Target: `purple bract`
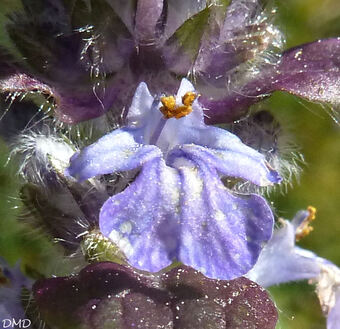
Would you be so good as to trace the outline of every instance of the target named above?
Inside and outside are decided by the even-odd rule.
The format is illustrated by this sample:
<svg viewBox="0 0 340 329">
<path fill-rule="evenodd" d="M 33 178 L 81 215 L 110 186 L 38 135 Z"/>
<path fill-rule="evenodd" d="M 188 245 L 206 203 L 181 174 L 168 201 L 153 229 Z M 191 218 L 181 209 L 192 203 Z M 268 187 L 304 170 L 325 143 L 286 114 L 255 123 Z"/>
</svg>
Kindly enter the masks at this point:
<svg viewBox="0 0 340 329">
<path fill-rule="evenodd" d="M 249 106 L 261 100 L 276 90 L 283 90 L 310 100 L 338 104 L 340 79 L 339 65 L 340 42 L 338 37 L 295 47 L 280 54 L 276 51 L 282 47 L 281 33 L 272 25 L 270 15 L 257 0 L 234 0 L 230 2 L 222 0 L 209 1 L 149 0 L 127 1 L 115 0 L 99 0 L 95 2 L 78 1 L 72 6 L 60 1 L 62 0 L 25 2 L 24 10 L 11 15 L 7 27 L 9 36 L 25 60 L 12 58 L 4 48 L 0 46 L 0 91 L 6 93 L 38 92 L 53 98 L 55 113 L 60 120 L 72 124 L 100 116 L 110 110 L 120 114 L 123 107 L 130 105 L 135 88 L 143 81 L 147 83 L 151 91 L 156 94 L 163 92 L 175 93 L 182 77 L 192 77 L 198 92 L 204 94 L 198 101 L 210 110 L 205 119 L 207 123 L 232 122 L 247 113 Z"/>
</svg>

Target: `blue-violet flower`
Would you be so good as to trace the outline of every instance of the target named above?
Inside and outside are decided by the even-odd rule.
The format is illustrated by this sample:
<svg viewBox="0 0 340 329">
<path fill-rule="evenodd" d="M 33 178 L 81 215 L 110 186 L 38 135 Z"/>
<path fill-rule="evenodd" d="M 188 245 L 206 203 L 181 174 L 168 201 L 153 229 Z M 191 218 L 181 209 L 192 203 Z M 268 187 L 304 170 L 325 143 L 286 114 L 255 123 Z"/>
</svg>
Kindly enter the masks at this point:
<svg viewBox="0 0 340 329">
<path fill-rule="evenodd" d="M 0 257 L 0 320 L 16 318 L 17 319 L 25 319 L 25 314 L 21 299 L 22 292 L 22 288 L 25 287 L 29 290 L 31 288 L 33 281 L 23 275 L 20 269 L 20 261 L 14 267 L 10 267 L 4 259 Z"/>
<path fill-rule="evenodd" d="M 201 271 L 208 277 L 230 279 L 238 277 L 249 271 L 255 263 L 264 243 L 270 239 L 273 227 L 273 217 L 270 207 L 260 195 L 239 195 L 231 193 L 220 180 L 220 175 L 241 178 L 262 186 L 278 183 L 282 178 L 266 163 L 264 156 L 241 142 L 238 137 L 220 128 L 205 125 L 203 118 L 203 110 L 197 101 L 194 88 L 188 80 L 183 79 L 176 97 L 172 96 L 157 98 L 152 97 L 145 83 L 141 83 L 138 87 L 127 115 L 127 126 L 110 133 L 72 157 L 67 173 L 81 181 L 97 175 L 129 171 L 141 168 L 140 172 L 134 181 L 124 191 L 109 198 L 100 209 L 99 224 L 101 232 L 119 246 L 128 259 L 129 263 L 137 268 L 153 272 L 158 271 L 178 260 Z"/>
<path fill-rule="evenodd" d="M 281 283 L 305 279 L 310 279 L 310 283 L 317 283 L 316 291 L 320 301 L 322 309 L 327 318 L 327 329 L 340 329 L 340 270 L 336 265 L 308 250 L 303 249 L 295 245 L 295 241 L 312 231 L 309 222 L 315 218 L 315 208 L 309 206 L 308 209 L 299 211 L 291 221 L 281 219 L 282 226 L 274 232 L 273 236 L 269 242 L 263 249 L 256 264 L 246 276 L 250 279 L 265 287 Z"/>
</svg>

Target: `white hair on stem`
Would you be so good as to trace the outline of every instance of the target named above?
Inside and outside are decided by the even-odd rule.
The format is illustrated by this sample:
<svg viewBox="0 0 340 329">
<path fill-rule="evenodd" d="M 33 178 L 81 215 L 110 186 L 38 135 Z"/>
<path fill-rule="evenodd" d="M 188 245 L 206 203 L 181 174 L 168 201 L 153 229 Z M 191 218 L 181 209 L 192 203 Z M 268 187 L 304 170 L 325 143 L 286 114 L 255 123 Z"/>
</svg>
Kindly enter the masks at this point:
<svg viewBox="0 0 340 329">
<path fill-rule="evenodd" d="M 13 148 L 8 159 L 10 160 L 15 156 L 20 156 L 21 158 L 18 174 L 27 182 L 35 183 L 41 186 L 45 186 L 48 180 L 52 178 L 48 176 L 51 174 L 57 178 L 56 172 L 62 174 L 68 165 L 70 157 L 74 154 L 75 150 L 74 146 L 63 136 L 60 137 L 53 133 L 47 125 L 45 125 L 42 132 L 29 131 L 26 133 L 21 134 L 13 144 Z"/>
</svg>

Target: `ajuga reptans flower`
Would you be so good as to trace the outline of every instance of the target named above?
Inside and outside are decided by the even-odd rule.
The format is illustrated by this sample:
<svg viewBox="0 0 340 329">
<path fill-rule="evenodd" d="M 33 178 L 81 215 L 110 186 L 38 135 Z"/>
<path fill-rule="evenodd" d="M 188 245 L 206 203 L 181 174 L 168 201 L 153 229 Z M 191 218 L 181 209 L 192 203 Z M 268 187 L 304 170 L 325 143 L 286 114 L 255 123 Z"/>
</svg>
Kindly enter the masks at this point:
<svg viewBox="0 0 340 329">
<path fill-rule="evenodd" d="M 119 246 L 126 255 L 130 264 L 141 269 L 155 272 L 178 260 L 199 270 L 208 277 L 228 279 L 237 277 L 247 272 L 254 264 L 263 245 L 271 236 L 273 224 L 273 215 L 265 200 L 258 195 L 237 195 L 226 189 L 220 179 L 220 175 L 241 178 L 262 186 L 278 183 L 282 179 L 266 162 L 264 156 L 244 144 L 234 135 L 225 130 L 206 125 L 203 120 L 203 111 L 196 99 L 195 89 L 188 80 L 183 79 L 177 96 L 152 97 L 144 83 L 138 87 L 127 115 L 128 125 L 105 136 L 72 157 L 67 172 L 81 181 L 97 175 L 129 171 L 137 168 L 141 170 L 135 180 L 122 192 L 113 196 L 106 201 L 101 209 L 99 220 L 101 232 Z"/>
<path fill-rule="evenodd" d="M 340 326 L 340 270 L 336 265 L 308 250 L 296 246 L 296 242 L 306 235 L 311 231 L 310 222 L 315 219 L 316 208 L 312 207 L 308 207 L 308 209 L 299 211 L 291 221 L 280 219 L 281 227 L 275 230 L 272 238 L 263 249 L 257 262 L 250 272 L 245 276 L 265 287 L 286 282 L 308 279 L 310 283 L 316 284 L 316 292 L 319 298 L 322 309 L 327 319 L 327 329 L 338 329 Z"/>
</svg>

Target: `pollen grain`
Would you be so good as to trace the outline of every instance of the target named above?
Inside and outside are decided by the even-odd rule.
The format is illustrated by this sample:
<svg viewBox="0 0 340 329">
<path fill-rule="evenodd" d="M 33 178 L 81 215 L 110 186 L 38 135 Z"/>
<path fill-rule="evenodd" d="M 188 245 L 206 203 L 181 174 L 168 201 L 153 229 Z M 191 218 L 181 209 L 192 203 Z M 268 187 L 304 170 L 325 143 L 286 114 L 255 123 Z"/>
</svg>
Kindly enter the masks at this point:
<svg viewBox="0 0 340 329">
<path fill-rule="evenodd" d="M 192 105 L 194 101 L 197 97 L 197 94 L 193 92 L 187 92 L 182 98 L 182 104 L 184 105 L 179 105 L 179 107 L 176 103 L 176 100 L 174 96 L 165 96 L 160 99 L 163 106 L 160 107 L 160 110 L 166 119 L 173 118 L 179 119 L 191 113 L 192 111 Z"/>
</svg>

